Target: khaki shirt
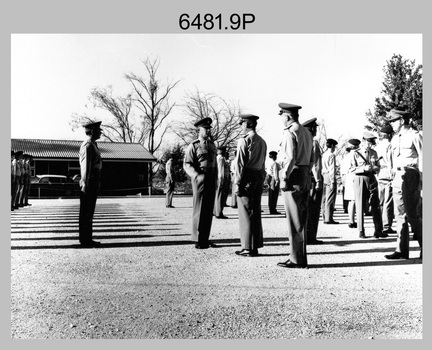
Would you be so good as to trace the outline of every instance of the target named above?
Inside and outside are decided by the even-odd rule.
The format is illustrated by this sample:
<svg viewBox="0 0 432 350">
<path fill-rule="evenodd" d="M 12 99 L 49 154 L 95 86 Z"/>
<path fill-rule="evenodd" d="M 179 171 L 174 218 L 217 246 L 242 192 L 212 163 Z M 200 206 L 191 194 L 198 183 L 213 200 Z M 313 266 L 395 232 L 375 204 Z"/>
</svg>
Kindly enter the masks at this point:
<svg viewBox="0 0 432 350">
<path fill-rule="evenodd" d="M 167 182 L 171 182 L 174 181 L 175 176 L 174 172 L 174 168 L 172 164 L 172 159 L 169 159 L 166 164 L 166 177 L 165 181 Z"/>
<path fill-rule="evenodd" d="M 321 148 L 318 141 L 314 139 L 313 140 L 313 147 L 312 151 L 313 155 L 313 163 L 311 171 L 316 182 L 320 182 L 321 180 L 323 166 L 322 161 Z"/>
<path fill-rule="evenodd" d="M 275 181 L 279 182 L 279 172 L 281 169 L 281 168 L 280 164 L 276 161 L 272 160 L 269 169 L 269 174 Z"/>
<path fill-rule="evenodd" d="M 392 150 L 393 164 L 393 168 L 395 171 L 399 167 L 413 167 L 418 168 L 422 173 L 422 157 L 423 139 L 422 135 L 418 132 L 406 126 L 402 126 L 401 130 L 393 136 L 391 143 Z"/>
<path fill-rule="evenodd" d="M 225 177 L 225 168 L 227 167 L 226 165 L 226 161 L 223 155 L 217 155 L 217 164 L 218 174 L 218 178 L 223 180 Z"/>
<path fill-rule="evenodd" d="M 376 150 L 370 149 L 368 150 L 364 148 L 359 148 L 361 149 L 351 151 L 351 160 L 350 165 L 349 172 L 356 174 L 361 174 L 369 172 L 378 173 L 380 169 L 380 164 Z M 372 167 L 371 170 L 367 170 L 369 165 Z"/>
<path fill-rule="evenodd" d="M 295 166 L 309 166 L 311 170 L 314 159 L 314 156 L 312 151 L 313 145 L 313 139 L 311 133 L 303 126 L 296 121 L 292 121 L 284 130 L 283 135 L 283 139 L 281 145 L 281 153 L 283 157 L 281 163 L 282 167 L 281 174 L 282 179 L 288 179 Z"/>
<path fill-rule="evenodd" d="M 81 174 L 81 178 L 80 182 L 82 182 L 87 186 L 89 185 L 89 181 L 91 177 L 95 176 L 100 177 L 100 171 L 102 168 L 102 161 L 101 157 L 100 152 L 96 143 L 89 138 L 83 142 L 80 148 L 79 157 L 80 166 Z"/>
<path fill-rule="evenodd" d="M 198 139 L 189 144 L 185 152 L 184 165 L 183 164 L 184 169 L 188 175 L 192 178 L 198 174 L 202 173 L 202 169 L 216 169 L 216 148 L 214 144 L 211 140 Z"/>
<path fill-rule="evenodd" d="M 257 134 L 255 130 L 251 130 L 242 138 L 238 139 L 237 149 L 237 153 L 236 157 L 234 161 L 235 165 L 234 167 L 235 173 L 234 175 L 236 184 L 240 184 L 244 173 L 245 169 L 260 170 L 262 171 L 263 179 L 265 176 L 265 162 L 267 151 L 267 147 L 266 143 L 262 137 Z"/>
<path fill-rule="evenodd" d="M 379 142 L 376 148 L 380 163 L 380 170 L 378 174 L 378 179 L 382 179 L 391 180 L 392 176 L 391 170 L 393 166 L 392 151 L 391 143 L 388 139 L 384 139 Z"/>
<path fill-rule="evenodd" d="M 325 180 L 324 182 L 327 183 L 334 183 L 336 180 L 336 167 L 337 169 L 336 161 L 336 157 L 334 153 L 329 149 L 323 154 L 322 159 L 322 174 Z"/>
</svg>

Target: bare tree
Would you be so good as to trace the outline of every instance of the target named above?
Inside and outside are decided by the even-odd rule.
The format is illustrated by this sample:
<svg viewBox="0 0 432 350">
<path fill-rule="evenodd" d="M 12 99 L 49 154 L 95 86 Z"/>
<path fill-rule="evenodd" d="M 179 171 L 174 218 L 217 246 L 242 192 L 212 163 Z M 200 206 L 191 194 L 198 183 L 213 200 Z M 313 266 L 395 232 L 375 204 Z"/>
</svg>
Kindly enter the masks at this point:
<svg viewBox="0 0 432 350">
<path fill-rule="evenodd" d="M 185 98 L 184 111 L 187 116 L 185 120 L 177 122 L 173 128 L 173 132 L 179 137 L 183 144 L 188 144 L 194 139 L 198 138 L 198 132 L 194 126 L 197 121 L 210 116 L 213 121 L 211 134 L 213 139 L 218 146 L 226 146 L 228 150 L 236 147 L 237 141 L 241 135 L 242 129 L 239 123 L 239 119 L 238 115 L 242 112 L 238 103 L 228 102 L 222 98 L 210 93 L 201 93 L 198 89 L 193 93 L 188 93 Z"/>
<path fill-rule="evenodd" d="M 148 58 L 142 61 L 146 70 L 146 77 L 144 78 L 133 73 L 125 74 L 125 78 L 131 83 L 134 92 L 132 98 L 134 105 L 141 111 L 142 125 L 142 131 L 147 150 L 152 154 L 157 151 L 162 143 L 164 136 L 169 129 L 170 123 L 167 119 L 176 103 L 169 103 L 170 93 L 180 81 L 172 83 L 162 84 L 157 78 L 157 73 L 160 63 L 159 59 L 152 60 Z"/>
</svg>

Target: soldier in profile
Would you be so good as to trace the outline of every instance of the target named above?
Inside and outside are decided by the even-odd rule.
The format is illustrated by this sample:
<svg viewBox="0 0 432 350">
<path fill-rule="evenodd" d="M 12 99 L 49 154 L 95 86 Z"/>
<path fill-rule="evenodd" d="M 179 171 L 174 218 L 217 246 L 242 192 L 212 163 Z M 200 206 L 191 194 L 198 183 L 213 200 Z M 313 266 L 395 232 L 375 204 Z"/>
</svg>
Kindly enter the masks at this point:
<svg viewBox="0 0 432 350">
<path fill-rule="evenodd" d="M 96 142 L 100 137 L 102 133 L 101 122 L 94 122 L 84 125 L 85 132 L 88 137 L 81 145 L 79 153 L 79 157 L 81 176 L 79 183 L 81 189 L 80 194 L 79 230 L 79 240 L 82 247 L 88 248 L 101 246 L 101 243 L 93 240 L 93 220 L 97 197 L 100 187 L 100 175 L 102 167 L 102 162 L 101 155 Z"/>
<path fill-rule="evenodd" d="M 210 243 L 209 239 L 212 222 L 215 196 L 217 174 L 216 163 L 216 148 L 211 138 L 211 128 L 212 118 L 204 118 L 193 125 L 199 130 L 199 137 L 188 146 L 185 152 L 184 164 L 183 166 L 185 171 L 191 179 L 193 194 L 193 206 L 192 229 L 191 239 L 194 243 L 196 249 L 206 249 L 215 245 Z"/>
</svg>

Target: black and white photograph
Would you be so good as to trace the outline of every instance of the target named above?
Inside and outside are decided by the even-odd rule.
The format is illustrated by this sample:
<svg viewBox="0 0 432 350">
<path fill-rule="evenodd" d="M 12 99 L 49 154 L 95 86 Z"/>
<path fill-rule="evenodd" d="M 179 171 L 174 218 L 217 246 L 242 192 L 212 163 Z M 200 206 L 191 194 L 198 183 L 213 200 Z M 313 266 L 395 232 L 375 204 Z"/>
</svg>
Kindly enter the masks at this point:
<svg viewBox="0 0 432 350">
<path fill-rule="evenodd" d="M 423 95 L 424 33 L 415 30 L 337 31 L 253 30 L 260 20 L 260 11 L 249 8 L 185 7 L 169 17 L 178 30 L 155 31 L 88 30 L 10 31 L 10 133 L 6 150 L 11 149 L 10 236 L 7 241 L 10 281 L 10 340 L 138 339 L 143 340 L 277 340 L 420 340 L 424 339 L 423 266 Z"/>
</svg>

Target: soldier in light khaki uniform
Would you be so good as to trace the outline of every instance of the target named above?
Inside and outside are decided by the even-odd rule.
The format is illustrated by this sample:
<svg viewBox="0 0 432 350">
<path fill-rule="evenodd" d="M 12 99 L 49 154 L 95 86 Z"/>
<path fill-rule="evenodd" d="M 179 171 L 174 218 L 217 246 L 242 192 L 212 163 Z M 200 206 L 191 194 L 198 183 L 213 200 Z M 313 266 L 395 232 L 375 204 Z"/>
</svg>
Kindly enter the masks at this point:
<svg viewBox="0 0 432 350">
<path fill-rule="evenodd" d="M 278 266 L 289 268 L 302 268 L 307 267 L 307 254 L 306 249 L 307 239 L 306 235 L 307 223 L 307 208 L 309 192 L 311 185 L 310 173 L 313 163 L 313 139 L 311 133 L 303 126 L 299 124 L 298 119 L 299 115 L 298 110 L 302 108 L 301 106 L 284 103 L 278 104 L 281 109 L 279 114 L 285 127 L 282 140 L 280 153 L 282 157 L 281 166 L 281 187 L 288 224 L 288 233 L 290 244 L 290 253 L 288 261 L 277 263 Z"/>
<path fill-rule="evenodd" d="M 216 148 L 211 138 L 211 128 L 212 118 L 205 118 L 194 124 L 199 130 L 199 138 L 191 143 L 187 148 L 185 152 L 184 164 L 183 166 L 185 171 L 191 179 L 193 194 L 193 206 L 192 229 L 191 239 L 195 244 L 195 248 L 200 249 L 206 249 L 215 245 L 209 242 L 210 231 L 212 223 L 216 184 L 217 177 L 216 158 Z"/>
<path fill-rule="evenodd" d="M 336 171 L 337 170 L 336 157 L 334 153 L 336 146 L 339 143 L 335 140 L 330 138 L 326 140 L 327 149 L 324 153 L 322 157 L 322 172 L 325 189 L 324 191 L 325 195 L 323 199 L 323 216 L 324 224 L 339 224 L 333 219 L 333 215 L 335 208 L 335 204 L 337 192 Z"/>
<path fill-rule="evenodd" d="M 384 256 L 388 259 L 409 259 L 409 236 L 408 223 L 410 224 L 413 232 L 413 238 L 417 241 L 422 249 L 422 219 L 418 214 L 418 207 L 420 199 L 420 192 L 422 184 L 422 159 L 423 139 L 421 134 L 417 131 L 410 128 L 409 123 L 410 114 L 404 111 L 394 109 L 389 112 L 389 121 L 395 133 L 391 141 L 392 151 L 394 179 L 393 180 L 393 196 L 395 211 L 395 216 L 397 224 L 396 230 L 398 235 L 397 240 L 396 249 L 394 253 Z M 422 258 L 422 250 L 419 257 Z"/>
<path fill-rule="evenodd" d="M 259 117 L 252 114 L 244 114 L 240 116 L 243 127 L 244 136 L 238 140 L 237 149 L 237 154 L 235 160 L 235 180 L 236 194 L 238 198 L 238 207 L 240 230 L 240 238 L 242 250 L 234 252 L 240 256 L 245 256 L 252 257 L 258 255 L 258 249 L 263 247 L 263 232 L 261 218 L 261 200 L 265 175 L 265 160 L 267 152 L 267 147 L 266 143 L 256 132 L 257 121 Z"/>
<path fill-rule="evenodd" d="M 223 210 L 226 202 L 226 198 L 225 196 L 227 184 L 229 180 L 226 176 L 226 172 L 228 165 L 226 161 L 225 156 L 226 147 L 222 146 L 217 147 L 217 156 L 216 160 L 217 164 L 217 183 L 216 188 L 214 209 L 213 214 L 218 219 L 226 219 L 227 217 L 223 214 Z"/>
<path fill-rule="evenodd" d="M 102 167 L 102 162 L 101 155 L 96 142 L 100 138 L 102 131 L 100 127 L 101 121 L 84 125 L 86 135 L 88 136 L 88 139 L 82 143 L 79 153 L 79 157 L 81 176 L 79 183 L 81 188 L 80 197 L 79 228 L 79 240 L 82 247 L 96 247 L 101 246 L 101 243 L 93 240 L 93 220 L 97 197 L 100 187 L 100 175 Z"/>
</svg>

